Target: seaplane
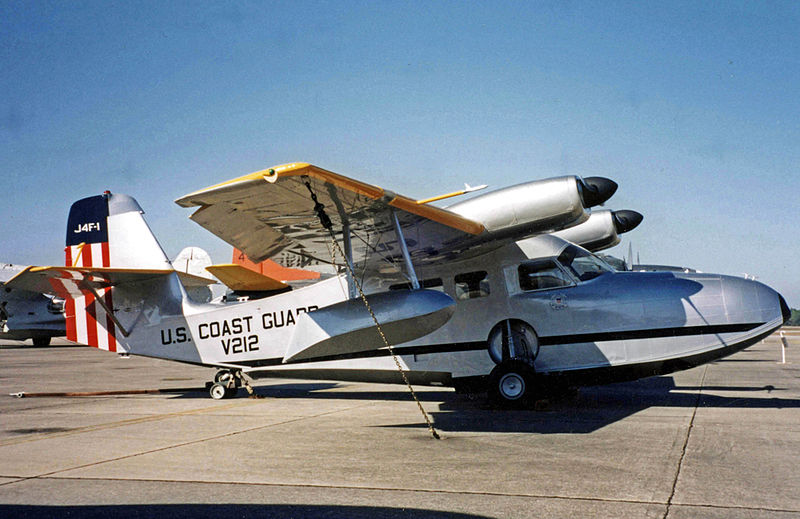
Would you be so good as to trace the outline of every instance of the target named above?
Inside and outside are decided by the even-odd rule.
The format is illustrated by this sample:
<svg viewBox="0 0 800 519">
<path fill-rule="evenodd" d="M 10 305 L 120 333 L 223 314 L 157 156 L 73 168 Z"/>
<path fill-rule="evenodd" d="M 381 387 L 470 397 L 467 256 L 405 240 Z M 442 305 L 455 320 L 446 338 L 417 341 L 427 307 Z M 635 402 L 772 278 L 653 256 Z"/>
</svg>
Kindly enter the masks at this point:
<svg viewBox="0 0 800 519">
<path fill-rule="evenodd" d="M 618 185 L 607 178 L 568 176 L 536 180 L 488 192 L 441 207 L 305 163 L 291 163 L 258 171 L 181 196 L 175 203 L 193 211 L 190 218 L 256 262 L 294 257 L 298 264 L 324 265 L 326 272 L 288 283 L 235 263 L 208 267 L 239 296 L 204 302 L 191 298 L 190 289 L 210 282 L 207 277 L 176 271 L 147 225 L 141 208 L 133 197 L 108 191 L 73 203 L 67 221 L 65 266 L 26 267 L 5 286 L 64 297 L 67 337 L 73 341 L 117 353 L 153 357 L 214 368 L 217 372 L 207 386 L 213 399 L 229 398 L 251 379 L 274 377 L 422 384 L 485 389 L 492 403 L 502 407 L 527 407 L 542 394 L 570 386 L 592 385 L 670 373 L 724 357 L 755 343 L 781 326 L 790 314 L 785 301 L 776 291 L 754 280 L 715 274 L 667 272 L 617 272 L 588 249 L 599 250 L 619 242 L 619 234 L 636 226 L 643 217 L 634 211 L 591 210 L 612 197 Z"/>
</svg>

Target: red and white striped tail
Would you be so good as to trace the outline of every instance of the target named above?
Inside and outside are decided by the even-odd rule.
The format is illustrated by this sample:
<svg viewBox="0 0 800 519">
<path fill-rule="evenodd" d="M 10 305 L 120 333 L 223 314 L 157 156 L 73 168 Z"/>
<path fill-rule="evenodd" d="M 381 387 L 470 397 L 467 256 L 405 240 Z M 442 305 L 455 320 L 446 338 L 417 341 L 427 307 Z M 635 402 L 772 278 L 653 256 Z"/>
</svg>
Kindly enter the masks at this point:
<svg viewBox="0 0 800 519">
<path fill-rule="evenodd" d="M 172 270 L 172 266 L 144 220 L 142 209 L 134 199 L 126 195 L 107 193 L 82 199 L 72 204 L 68 217 L 66 233 L 66 266 L 95 268 Z M 65 271 L 65 276 L 51 279 L 51 283 L 59 283 L 64 293 L 69 295 L 65 302 L 66 331 L 69 340 L 109 351 L 128 351 L 126 334 L 117 323 L 106 311 L 113 312 L 114 307 L 112 294 L 116 294 L 118 299 L 124 299 L 126 287 L 120 284 L 110 288 L 99 288 L 101 284 L 90 285 L 86 283 L 87 272 Z M 72 283 L 69 276 L 75 276 L 76 282 Z M 87 286 L 98 286 L 95 291 Z"/>
<path fill-rule="evenodd" d="M 117 351 L 118 340 L 117 336 L 118 330 L 111 317 L 107 314 L 102 305 L 97 302 L 94 295 L 87 291 L 82 291 L 82 296 L 65 300 L 66 331 L 68 340 L 113 352 Z M 98 267 L 110 267 L 110 255 L 108 242 L 67 246 L 65 249 L 67 266 Z M 97 294 L 103 298 L 107 308 L 113 309 L 112 289 L 98 289 Z"/>
</svg>

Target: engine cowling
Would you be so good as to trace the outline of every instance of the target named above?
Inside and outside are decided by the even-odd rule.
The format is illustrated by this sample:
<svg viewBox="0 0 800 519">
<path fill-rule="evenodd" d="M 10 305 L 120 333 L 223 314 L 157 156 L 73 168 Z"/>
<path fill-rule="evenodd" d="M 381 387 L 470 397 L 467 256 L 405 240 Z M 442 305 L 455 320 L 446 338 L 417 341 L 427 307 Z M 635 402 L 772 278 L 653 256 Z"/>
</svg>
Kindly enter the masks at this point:
<svg viewBox="0 0 800 519">
<path fill-rule="evenodd" d="M 517 236 L 522 237 L 530 234 L 555 231 L 580 224 L 590 218 L 586 209 L 604 202 L 610 198 L 617 189 L 617 183 L 602 177 L 591 177 L 584 179 L 574 176 L 565 176 L 524 183 L 494 191 L 451 205 L 447 209 L 467 218 L 480 222 L 492 234 L 498 236 Z"/>
<path fill-rule="evenodd" d="M 643 215 L 635 211 L 627 210 L 612 211 L 608 210 L 593 211 L 586 221 L 573 227 L 552 233 L 554 235 L 582 246 L 588 250 L 595 252 L 617 245 L 620 241 L 619 235 L 629 231 L 638 226 L 643 219 Z"/>
</svg>

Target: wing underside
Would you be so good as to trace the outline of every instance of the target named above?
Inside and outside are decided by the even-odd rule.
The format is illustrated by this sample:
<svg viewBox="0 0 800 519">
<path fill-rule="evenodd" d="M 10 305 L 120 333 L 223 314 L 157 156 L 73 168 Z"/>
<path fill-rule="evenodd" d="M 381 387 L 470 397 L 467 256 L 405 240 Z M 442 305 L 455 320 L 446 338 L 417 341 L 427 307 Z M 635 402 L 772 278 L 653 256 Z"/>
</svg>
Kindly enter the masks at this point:
<svg viewBox="0 0 800 519">
<path fill-rule="evenodd" d="M 440 208 L 418 203 L 412 199 L 330 172 L 309 164 L 300 163 L 281 166 L 261 171 L 201 190 L 176 200 L 182 207 L 197 207 L 192 219 L 233 246 L 243 250 L 254 262 L 289 253 L 324 262 L 342 262 L 343 258 L 336 259 L 331 234 L 321 221 L 321 212 L 329 218 L 338 240 L 343 229 L 349 229 L 353 262 L 365 270 L 380 270 L 382 264 L 396 262 L 402 255 L 395 230 L 394 217 L 398 221 L 411 257 L 415 263 L 422 265 L 453 257 L 484 242 L 479 238 L 486 231 L 481 224 Z"/>
</svg>

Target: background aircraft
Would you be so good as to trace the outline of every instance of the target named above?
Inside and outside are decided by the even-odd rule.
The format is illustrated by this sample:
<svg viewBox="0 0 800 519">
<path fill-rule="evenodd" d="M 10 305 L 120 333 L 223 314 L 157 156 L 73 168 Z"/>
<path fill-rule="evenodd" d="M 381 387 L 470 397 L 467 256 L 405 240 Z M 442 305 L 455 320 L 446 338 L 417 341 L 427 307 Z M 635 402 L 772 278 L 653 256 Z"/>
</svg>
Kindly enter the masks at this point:
<svg viewBox="0 0 800 519">
<path fill-rule="evenodd" d="M 32 339 L 34 346 L 45 346 L 50 344 L 51 338 L 65 335 L 65 320 L 63 314 L 63 300 L 37 292 L 15 289 L 5 286 L 5 282 L 20 272 L 22 267 L 3 263 L 0 267 L 0 339 L 19 340 Z"/>
</svg>

